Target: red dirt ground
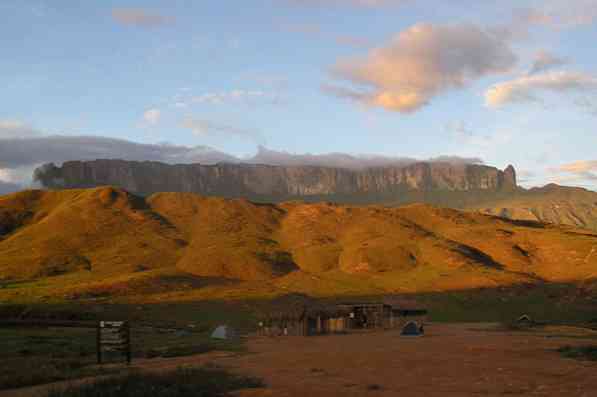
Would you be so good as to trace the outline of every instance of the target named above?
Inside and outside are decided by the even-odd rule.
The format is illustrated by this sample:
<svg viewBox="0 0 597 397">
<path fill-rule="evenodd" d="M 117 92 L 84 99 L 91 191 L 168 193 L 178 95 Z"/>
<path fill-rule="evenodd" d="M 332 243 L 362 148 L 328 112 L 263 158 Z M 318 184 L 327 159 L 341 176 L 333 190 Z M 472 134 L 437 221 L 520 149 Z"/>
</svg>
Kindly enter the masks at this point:
<svg viewBox="0 0 597 397">
<path fill-rule="evenodd" d="M 267 389 L 240 391 L 237 396 L 315 397 L 386 396 L 496 396 L 513 395 L 536 396 L 597 396 L 597 363 L 563 358 L 554 350 L 564 345 L 590 344 L 596 340 L 562 337 L 543 333 L 501 332 L 488 330 L 487 325 L 447 324 L 433 324 L 426 327 L 426 336 L 419 338 L 402 338 L 397 331 L 314 337 L 258 338 L 249 340 L 249 354 L 213 353 L 183 358 L 140 360 L 134 365 L 149 370 L 166 370 L 180 365 L 213 363 L 239 373 L 263 378 L 267 385 Z M 14 391 L 0 392 L 0 397 L 22 397 L 39 395 L 45 386 Z"/>
</svg>

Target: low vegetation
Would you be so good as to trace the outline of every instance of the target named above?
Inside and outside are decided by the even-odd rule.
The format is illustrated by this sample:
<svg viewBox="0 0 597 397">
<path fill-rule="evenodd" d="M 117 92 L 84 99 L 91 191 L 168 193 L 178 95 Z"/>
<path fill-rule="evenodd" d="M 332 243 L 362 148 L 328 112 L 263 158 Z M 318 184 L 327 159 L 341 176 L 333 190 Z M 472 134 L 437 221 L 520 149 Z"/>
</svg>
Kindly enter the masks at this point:
<svg viewBox="0 0 597 397">
<path fill-rule="evenodd" d="M 59 305 L 37 305 L 5 307 L 0 313 L 0 320 L 14 317 L 21 314 L 25 317 L 23 325 L 1 325 L 0 330 L 0 389 L 15 388 L 109 373 L 122 370 L 123 366 L 96 366 L 96 329 L 92 327 L 97 319 L 133 319 L 131 332 L 133 359 L 182 356 L 202 353 L 215 350 L 241 352 L 245 349 L 243 339 L 223 340 L 210 339 L 210 332 L 221 323 L 231 324 L 238 329 L 246 329 L 251 320 L 248 313 L 223 304 L 195 303 L 172 305 L 115 305 L 101 306 L 75 305 L 71 303 Z M 86 327 L 45 326 L 44 322 L 55 321 L 59 323 L 73 320 L 91 324 Z M 106 357 L 109 362 L 123 361 L 122 357 Z"/>
<path fill-rule="evenodd" d="M 597 361 L 597 345 L 587 345 L 583 346 L 565 346 L 558 349 L 558 352 L 564 357 L 584 360 Z"/>
<path fill-rule="evenodd" d="M 263 382 L 259 379 L 234 375 L 217 368 L 180 368 L 174 371 L 161 373 L 132 373 L 122 377 L 114 377 L 61 390 L 52 390 L 46 397 L 119 397 L 123 396 L 132 397 L 218 397 L 235 390 L 264 387 Z"/>
</svg>

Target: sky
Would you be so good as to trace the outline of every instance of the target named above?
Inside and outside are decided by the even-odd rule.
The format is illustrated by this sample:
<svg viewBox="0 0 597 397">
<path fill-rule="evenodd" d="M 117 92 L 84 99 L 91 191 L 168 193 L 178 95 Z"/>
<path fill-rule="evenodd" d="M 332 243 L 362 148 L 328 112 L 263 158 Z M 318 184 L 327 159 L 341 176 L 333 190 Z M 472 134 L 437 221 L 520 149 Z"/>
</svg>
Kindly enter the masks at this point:
<svg viewBox="0 0 597 397">
<path fill-rule="evenodd" d="M 522 186 L 540 186 L 551 182 L 597 189 L 597 0 L 231 0 L 213 1 L 153 0 L 135 1 L 1 0 L 0 9 L 0 193 L 29 185 L 33 169 L 43 163 L 96 158 L 120 158 L 163 161 L 172 163 L 232 161 L 315 164 L 362 167 L 414 159 L 449 158 L 455 161 L 480 162 L 501 168 L 514 164 Z"/>
</svg>

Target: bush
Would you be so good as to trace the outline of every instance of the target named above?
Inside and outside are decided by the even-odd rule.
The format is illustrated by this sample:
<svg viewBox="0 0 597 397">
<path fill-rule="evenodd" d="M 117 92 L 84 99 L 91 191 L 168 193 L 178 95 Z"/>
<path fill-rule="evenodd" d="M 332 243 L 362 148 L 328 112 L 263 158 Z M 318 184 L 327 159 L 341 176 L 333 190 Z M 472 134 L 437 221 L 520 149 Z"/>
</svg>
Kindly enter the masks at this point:
<svg viewBox="0 0 597 397">
<path fill-rule="evenodd" d="M 597 346 L 565 346 L 558 349 L 558 352 L 563 356 L 569 358 L 581 359 L 584 360 L 597 361 Z"/>
<path fill-rule="evenodd" d="M 242 389 L 263 387 L 263 383 L 257 379 L 232 375 L 220 369 L 212 368 L 180 368 L 174 371 L 163 373 L 133 373 L 125 376 L 108 378 L 92 383 L 69 388 L 62 390 L 54 390 L 49 392 L 48 397 L 158 397 L 217 397 L 222 396 L 231 391 Z"/>
</svg>

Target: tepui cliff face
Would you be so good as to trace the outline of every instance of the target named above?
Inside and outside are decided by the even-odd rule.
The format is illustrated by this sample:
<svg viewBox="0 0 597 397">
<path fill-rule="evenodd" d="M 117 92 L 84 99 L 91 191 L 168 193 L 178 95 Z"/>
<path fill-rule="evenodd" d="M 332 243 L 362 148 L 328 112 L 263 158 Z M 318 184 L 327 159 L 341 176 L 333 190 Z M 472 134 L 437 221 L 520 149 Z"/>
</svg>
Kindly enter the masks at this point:
<svg viewBox="0 0 597 397">
<path fill-rule="evenodd" d="M 148 195 L 158 192 L 190 192 L 213 196 L 238 197 L 260 200 L 279 201 L 291 198 L 307 198 L 312 197 L 325 198 L 379 196 L 390 198 L 406 192 L 422 192 L 445 191 L 457 192 L 476 191 L 508 191 L 516 189 L 516 174 L 512 165 L 502 171 L 494 167 L 476 164 L 456 164 L 440 162 L 423 162 L 402 166 L 370 168 L 359 170 L 313 166 L 278 166 L 255 164 L 218 164 L 214 165 L 186 164 L 173 165 L 156 162 L 142 162 L 118 160 L 68 161 L 59 167 L 49 163 L 35 170 L 35 178 L 44 186 L 51 189 L 72 188 L 82 188 L 109 185 L 120 187 L 137 194 Z"/>
</svg>

